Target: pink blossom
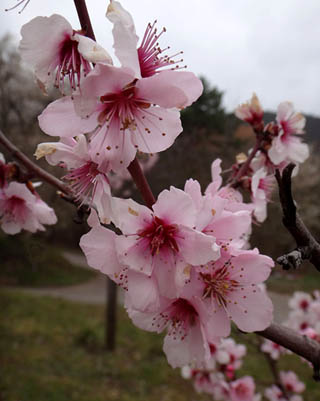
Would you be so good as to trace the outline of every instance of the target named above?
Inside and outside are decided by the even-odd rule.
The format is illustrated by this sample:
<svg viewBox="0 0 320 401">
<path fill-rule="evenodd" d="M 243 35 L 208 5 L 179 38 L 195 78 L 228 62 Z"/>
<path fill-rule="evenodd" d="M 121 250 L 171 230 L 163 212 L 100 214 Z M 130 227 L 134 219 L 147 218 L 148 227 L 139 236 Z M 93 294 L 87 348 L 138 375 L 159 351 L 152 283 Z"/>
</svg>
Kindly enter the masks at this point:
<svg viewBox="0 0 320 401">
<path fill-rule="evenodd" d="M 164 340 L 164 344 L 163 348 L 169 363 L 173 367 L 181 367 L 185 365 L 193 363 L 200 364 L 210 358 L 209 339 L 203 327 L 203 322 L 206 318 L 205 311 L 201 309 L 201 305 L 196 298 L 191 299 L 177 298 L 172 300 L 161 298 L 161 305 L 157 312 L 142 312 L 132 309 L 127 305 L 128 313 L 135 325 L 145 330 L 158 332 L 159 333 L 167 328 L 167 334 Z M 216 337 L 214 341 L 218 341 L 218 337 Z"/>
<path fill-rule="evenodd" d="M 152 24 L 149 23 L 144 34 L 140 45 L 138 48 L 138 41 L 133 20 L 130 14 L 123 8 L 119 2 L 111 0 L 107 10 L 107 18 L 114 24 L 113 31 L 115 53 L 120 61 L 122 66 L 131 68 L 135 73 L 137 78 L 145 77 L 149 77 L 161 71 L 166 67 L 172 70 L 176 70 L 180 68 L 178 64 L 184 60 L 177 60 L 176 57 L 182 54 L 182 51 L 170 56 L 165 53 L 170 48 L 160 49 L 158 40 L 166 30 L 164 27 L 159 33 L 156 27 L 156 21 Z"/>
<path fill-rule="evenodd" d="M 293 295 L 289 300 L 288 304 L 290 308 L 294 310 L 299 309 L 303 311 L 303 312 L 307 312 L 313 300 L 310 294 L 299 291 L 296 291 Z"/>
<path fill-rule="evenodd" d="M 48 106 L 39 117 L 39 123 L 42 130 L 50 135 L 58 135 L 64 137 L 75 136 L 81 133 L 89 132 L 92 159 L 100 165 L 106 160 L 110 160 L 110 167 L 115 171 L 127 167 L 134 158 L 138 150 L 145 153 L 155 153 L 166 149 L 171 145 L 182 130 L 178 109 L 188 106 L 200 96 L 202 89 L 202 84 L 192 73 L 186 72 L 177 73 L 179 77 L 171 75 L 169 70 L 146 79 L 136 80 L 132 70 L 125 68 L 119 68 L 108 65 L 100 64 L 83 80 L 81 91 L 74 95 L 74 110 L 71 99 L 60 99 Z M 59 126 L 54 125 L 59 121 Z M 85 132 L 84 123 L 87 129 Z"/>
<path fill-rule="evenodd" d="M 255 128 L 259 129 L 261 127 L 262 123 L 263 115 L 264 113 L 259 101 L 259 100 L 255 93 L 252 96 L 251 100 L 246 103 L 242 104 L 236 108 L 235 113 L 236 116 L 240 119 L 247 122 Z"/>
<path fill-rule="evenodd" d="M 266 280 L 269 275 L 274 264 L 271 258 L 264 255 L 260 255 L 257 250 L 252 251 L 238 251 L 237 256 L 233 256 L 227 252 L 223 252 L 221 257 L 217 261 L 208 263 L 197 268 L 197 289 L 200 293 L 201 298 L 205 308 L 210 316 L 210 319 L 206 321 L 206 328 L 208 332 L 214 331 L 217 336 L 227 336 L 230 332 L 230 320 L 233 320 L 240 329 L 247 332 L 259 331 L 265 329 L 272 322 L 272 313 L 273 309 L 272 304 L 266 293 L 264 293 L 257 285 Z M 192 279 L 189 285 L 193 283 Z"/>
<path fill-rule="evenodd" d="M 230 383 L 230 401 L 257 401 L 261 398 L 260 397 L 259 395 L 255 395 L 255 384 L 253 378 L 250 376 L 245 376 L 241 378 Z"/>
<path fill-rule="evenodd" d="M 60 15 L 55 14 L 49 17 L 36 17 L 28 23 L 23 26 L 21 30 L 22 39 L 19 47 L 22 59 L 33 67 L 36 76 L 41 85 L 45 89 L 54 83 L 54 85 L 64 92 L 64 78 L 68 78 L 71 88 L 74 91 L 79 84 L 82 74 L 86 75 L 92 68 L 90 63 L 103 62 L 112 63 L 112 60 L 106 51 L 94 41 L 84 36 L 83 32 L 79 31 L 74 31 L 68 21 Z"/>
<path fill-rule="evenodd" d="M 57 220 L 56 216 L 53 210 L 44 203 L 37 194 L 33 194 L 27 187 L 25 184 L 21 184 L 17 182 L 12 182 L 0 191 L 0 220 L 3 231 L 8 234 L 17 234 L 23 229 L 24 229 L 33 233 L 38 230 L 43 231 L 45 230 L 43 224 L 55 224 Z"/>
<path fill-rule="evenodd" d="M 107 225 L 110 221 L 111 207 L 111 196 L 109 180 L 107 174 L 110 170 L 108 161 L 99 167 L 96 163 L 91 160 L 89 152 L 89 146 L 84 135 L 80 135 L 75 138 L 63 138 L 63 142 L 42 143 L 38 145 L 35 155 L 38 159 L 45 156 L 49 164 L 62 166 L 66 167 L 69 171 L 63 178 L 70 183 L 70 187 L 74 193 L 78 201 L 84 202 L 89 200 L 97 209 L 101 222 Z"/>
<path fill-rule="evenodd" d="M 275 184 L 275 180 L 273 175 L 269 175 L 266 169 L 263 167 L 253 173 L 251 181 L 251 193 L 252 199 L 254 206 L 254 215 L 258 222 L 262 222 L 266 219 L 267 215 L 267 204 L 270 200 L 273 189 Z"/>
<path fill-rule="evenodd" d="M 273 342 L 270 340 L 265 340 L 262 345 L 261 348 L 262 351 L 270 355 L 271 358 L 275 360 L 279 359 L 280 356 L 284 353 L 285 353 L 285 349 L 278 344 Z"/>
<path fill-rule="evenodd" d="M 131 269 L 152 277 L 158 284 L 160 292 L 163 296 L 175 298 L 179 290 L 189 278 L 191 266 L 206 262 L 219 257 L 219 248 L 216 244 L 214 237 L 206 235 L 194 229 L 196 218 L 196 210 L 190 196 L 181 190 L 172 187 L 168 190 L 161 192 L 151 210 L 131 200 L 122 200 L 114 197 L 113 210 L 113 221 L 125 235 L 116 237 L 116 243 L 120 262 Z"/>
<path fill-rule="evenodd" d="M 219 344 L 219 350 L 220 350 L 228 354 L 228 359 L 229 359 L 227 363 L 229 367 L 232 366 L 236 370 L 240 368 L 242 364 L 242 358 L 245 356 L 246 352 L 246 347 L 242 344 L 236 344 L 234 340 L 231 338 L 221 339 L 221 344 Z M 218 353 L 216 358 L 219 363 L 222 363 L 221 359 L 220 359 Z"/>
<path fill-rule="evenodd" d="M 280 379 L 286 390 L 291 393 L 302 393 L 305 389 L 305 384 L 299 380 L 297 376 L 293 371 L 289 371 L 285 372 L 284 371 L 280 371 Z"/>
<path fill-rule="evenodd" d="M 296 136 L 304 133 L 303 129 L 305 125 L 305 118 L 299 113 L 294 112 L 292 103 L 288 102 L 283 102 L 278 106 L 277 119 L 279 127 L 279 133 L 272 141 L 270 149 L 268 151 L 268 155 L 272 162 L 277 165 L 285 161 L 285 162 L 302 163 L 309 157 L 309 150 L 307 144 L 302 143 L 300 138 Z"/>
</svg>

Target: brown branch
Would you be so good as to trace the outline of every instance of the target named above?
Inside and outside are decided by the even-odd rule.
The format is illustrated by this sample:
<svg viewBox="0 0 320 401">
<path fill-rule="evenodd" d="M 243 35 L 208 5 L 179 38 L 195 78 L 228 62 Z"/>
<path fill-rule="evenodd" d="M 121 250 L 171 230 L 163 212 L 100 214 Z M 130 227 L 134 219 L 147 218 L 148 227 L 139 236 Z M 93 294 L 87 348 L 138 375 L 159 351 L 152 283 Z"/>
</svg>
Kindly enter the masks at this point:
<svg viewBox="0 0 320 401">
<path fill-rule="evenodd" d="M 55 187 L 65 194 L 68 195 L 72 195 L 70 190 L 67 185 L 66 185 L 60 180 L 37 165 L 33 162 L 22 152 L 8 139 L 0 129 L 0 143 L 9 151 L 11 155 L 23 165 L 33 176 L 37 177 Z"/>
<path fill-rule="evenodd" d="M 85 33 L 85 35 L 93 40 L 96 40 L 95 37 L 90 19 L 86 5 L 86 4 L 85 0 L 74 0 L 74 2 L 77 12 L 78 16 L 81 26 L 82 29 Z"/>
<path fill-rule="evenodd" d="M 306 336 L 301 335 L 289 328 L 275 323 L 272 323 L 268 328 L 262 331 L 255 333 L 278 344 L 288 349 L 298 355 L 309 361 L 313 365 L 314 373 L 313 377 L 316 381 L 320 381 L 320 344 Z"/>
<path fill-rule="evenodd" d="M 262 136 L 257 133 L 256 137 L 256 141 L 255 145 L 247 159 L 242 165 L 235 176 L 232 179 L 229 185 L 233 187 L 239 186 L 239 182 L 241 178 L 245 175 L 250 166 L 250 164 L 252 160 L 260 148 L 261 146 L 262 140 Z"/>
<path fill-rule="evenodd" d="M 302 261 L 308 259 L 315 266 L 318 271 L 320 271 L 320 244 L 315 239 L 303 222 L 296 210 L 296 206 L 292 194 L 291 180 L 292 172 L 295 166 L 295 165 L 291 163 L 282 171 L 282 176 L 278 170 L 276 172 L 276 178 L 278 183 L 280 200 L 283 212 L 283 223 L 292 236 L 295 240 L 297 245 L 296 249 L 288 254 L 282 256 L 277 259 L 278 263 L 282 265 L 285 269 L 289 269 L 291 267 L 298 267 Z"/>
</svg>

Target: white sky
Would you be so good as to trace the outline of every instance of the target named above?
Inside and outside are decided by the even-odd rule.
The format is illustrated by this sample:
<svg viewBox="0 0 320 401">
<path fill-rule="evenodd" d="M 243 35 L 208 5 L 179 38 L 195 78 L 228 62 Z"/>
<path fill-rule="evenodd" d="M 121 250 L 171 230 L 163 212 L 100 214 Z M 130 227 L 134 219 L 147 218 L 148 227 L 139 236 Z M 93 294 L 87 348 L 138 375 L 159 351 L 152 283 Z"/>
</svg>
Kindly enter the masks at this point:
<svg viewBox="0 0 320 401">
<path fill-rule="evenodd" d="M 281 101 L 292 100 L 299 111 L 320 116 L 320 0 L 270 0 L 266 1 L 248 0 L 122 0 L 121 4 L 131 13 L 135 21 L 137 34 L 142 37 L 147 23 L 157 19 L 159 28 L 166 27 L 168 32 L 162 37 L 161 48 L 170 45 L 172 52 L 183 50 L 185 63 L 189 70 L 208 78 L 209 82 L 225 92 L 224 104 L 229 111 L 250 98 L 253 91 L 257 93 L 265 109 L 274 110 Z M 0 0 L 0 37 L 9 31 L 18 39 L 21 26 L 37 15 L 49 15 L 59 13 L 68 19 L 75 29 L 80 28 L 72 0 L 32 0 L 22 14 L 18 14 L 17 9 L 4 13 L 4 8 L 16 4 L 17 0 Z M 109 0 L 87 0 L 87 5 L 97 40 L 102 45 L 113 55 L 112 45 L 111 24 L 104 16 Z"/>
</svg>

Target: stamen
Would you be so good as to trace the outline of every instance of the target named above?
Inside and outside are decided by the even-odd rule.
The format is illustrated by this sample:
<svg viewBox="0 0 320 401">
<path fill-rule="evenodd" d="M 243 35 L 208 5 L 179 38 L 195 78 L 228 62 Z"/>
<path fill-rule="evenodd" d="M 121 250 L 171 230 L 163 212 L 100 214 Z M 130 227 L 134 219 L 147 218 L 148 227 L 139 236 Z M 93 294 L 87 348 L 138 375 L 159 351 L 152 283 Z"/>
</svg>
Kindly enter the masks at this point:
<svg viewBox="0 0 320 401">
<path fill-rule="evenodd" d="M 14 6 L 10 8 L 4 10 L 6 11 L 10 11 L 18 7 L 23 3 L 26 1 L 25 5 L 23 7 L 18 13 L 21 14 L 29 3 L 31 1 L 29 0 L 22 0 L 18 2 L 19 3 Z"/>
</svg>

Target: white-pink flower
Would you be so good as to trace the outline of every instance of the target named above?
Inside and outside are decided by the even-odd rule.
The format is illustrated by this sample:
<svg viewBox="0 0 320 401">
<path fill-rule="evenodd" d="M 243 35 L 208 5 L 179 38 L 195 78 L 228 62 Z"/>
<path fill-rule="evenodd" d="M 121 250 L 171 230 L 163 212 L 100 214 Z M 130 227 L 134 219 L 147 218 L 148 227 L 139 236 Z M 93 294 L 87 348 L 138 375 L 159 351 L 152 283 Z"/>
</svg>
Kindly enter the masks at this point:
<svg viewBox="0 0 320 401">
<path fill-rule="evenodd" d="M 44 231 L 45 229 L 43 224 L 55 224 L 57 220 L 55 213 L 46 203 L 41 200 L 38 194 L 33 194 L 26 185 L 16 182 L 11 182 L 8 186 L 0 190 L 0 221 L 1 227 L 6 234 L 17 234 L 23 229 L 33 233 L 39 230 Z"/>
<path fill-rule="evenodd" d="M 165 150 L 171 145 L 182 130 L 178 109 L 188 106 L 199 97 L 202 91 L 201 81 L 189 72 L 180 72 L 173 75 L 169 71 L 147 78 L 137 80 L 131 69 L 114 67 L 110 65 L 100 64 L 82 81 L 81 91 L 74 95 L 75 110 L 70 99 L 61 99 L 49 105 L 39 117 L 39 123 L 42 130 L 50 135 L 58 135 L 64 137 L 75 136 L 81 133 L 89 132 L 92 158 L 100 165 L 106 160 L 110 161 L 111 168 L 115 171 L 127 167 L 134 158 L 138 149 L 145 153 L 154 153 Z"/>
<path fill-rule="evenodd" d="M 305 384 L 299 380 L 297 376 L 293 371 L 289 371 L 285 372 L 286 371 L 280 371 L 280 380 L 283 385 L 288 392 L 291 393 L 302 393 L 305 389 Z"/>
<path fill-rule="evenodd" d="M 160 48 L 158 40 L 166 30 L 164 27 L 159 33 L 156 27 L 156 21 L 152 24 L 148 24 L 141 43 L 138 48 L 138 37 L 135 29 L 134 22 L 130 14 L 123 8 L 119 2 L 111 0 L 107 10 L 106 16 L 114 25 L 113 29 L 114 45 L 115 53 L 123 67 L 128 67 L 134 70 L 137 78 L 145 77 L 149 77 L 161 71 L 165 68 L 172 70 L 176 70 L 180 68 L 178 64 L 184 60 L 180 59 L 178 60 L 175 58 L 183 53 L 181 51 L 171 56 L 165 53 L 170 47 L 163 49 Z"/>
<path fill-rule="evenodd" d="M 277 117 L 277 121 L 279 128 L 279 133 L 272 141 L 270 149 L 268 151 L 268 155 L 271 161 L 276 165 L 278 165 L 283 162 L 303 163 L 308 158 L 309 154 L 308 145 L 301 142 L 301 139 L 296 135 L 300 135 L 304 133 L 305 119 L 301 114 L 294 111 L 293 104 L 289 102 L 283 102 L 278 106 Z"/>
<path fill-rule="evenodd" d="M 111 207 L 111 194 L 109 180 L 107 174 L 110 170 L 108 161 L 99 167 L 96 163 L 91 160 L 89 152 L 89 145 L 84 135 L 80 135 L 75 138 L 62 138 L 61 142 L 42 143 L 38 145 L 35 155 L 38 159 L 45 156 L 48 163 L 52 165 L 59 165 L 67 168 L 70 171 L 63 178 L 69 182 L 71 189 L 75 195 L 77 200 L 83 202 L 87 201 L 93 204 L 97 209 L 101 222 L 107 225 L 110 221 Z"/>
<path fill-rule="evenodd" d="M 193 291 L 198 291 L 204 307 L 208 312 L 210 319 L 207 320 L 205 325 L 208 332 L 214 331 L 217 336 L 228 336 L 230 332 L 230 320 L 234 321 L 237 326 L 243 331 L 250 332 L 262 330 L 269 326 L 272 320 L 273 314 L 273 308 L 272 303 L 267 294 L 260 289 L 258 285 L 267 279 L 274 264 L 271 258 L 264 255 L 260 255 L 257 250 L 251 251 L 238 251 L 236 257 L 223 250 L 221 257 L 217 261 L 208 263 L 201 266 L 197 267 L 197 277 L 186 285 L 198 287 Z"/>
<path fill-rule="evenodd" d="M 251 100 L 246 103 L 242 104 L 237 107 L 235 111 L 235 115 L 240 119 L 247 122 L 248 123 L 254 127 L 260 128 L 259 127 L 261 126 L 264 112 L 261 106 L 258 98 L 255 93 L 252 96 Z"/>
<path fill-rule="evenodd" d="M 220 254 L 214 237 L 202 233 L 194 229 L 196 221 L 197 211 L 190 196 L 177 188 L 172 187 L 168 190 L 161 192 L 151 210 L 131 200 L 123 200 L 114 198 L 113 209 L 113 221 L 120 229 L 124 235 L 116 237 L 116 245 L 121 263 L 138 272 L 151 276 L 158 284 L 160 292 L 163 296 L 175 298 L 179 290 L 189 278 L 191 266 L 201 264 L 218 258 Z"/>
<path fill-rule="evenodd" d="M 255 383 L 252 377 L 250 376 L 245 376 L 230 383 L 230 401 L 256 401 L 260 400 L 261 395 L 255 394 Z"/>
<path fill-rule="evenodd" d="M 270 355 L 271 358 L 275 360 L 279 359 L 280 356 L 285 353 L 285 349 L 278 344 L 270 340 L 265 340 L 262 345 L 261 348 L 262 351 Z"/>
<path fill-rule="evenodd" d="M 273 175 L 269 175 L 266 169 L 263 167 L 253 173 L 251 181 L 251 194 L 254 207 L 254 215 L 258 222 L 262 222 L 266 219 L 267 215 L 267 204 L 270 200 L 271 196 L 275 183 L 275 179 Z"/>
<path fill-rule="evenodd" d="M 68 21 L 60 15 L 55 14 L 49 17 L 44 17 L 38 16 L 22 27 L 21 32 L 22 38 L 19 47 L 22 59 L 33 67 L 37 79 L 45 89 L 53 84 L 64 93 L 64 80 L 67 78 L 73 91 L 79 85 L 82 75 L 86 75 L 92 68 L 91 63 L 103 62 L 112 64 L 112 60 L 107 52 L 99 45 L 94 41 L 87 37 L 80 31 L 74 31 Z"/>
</svg>

